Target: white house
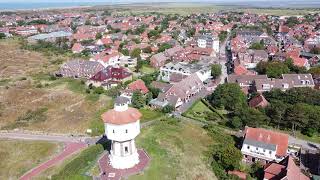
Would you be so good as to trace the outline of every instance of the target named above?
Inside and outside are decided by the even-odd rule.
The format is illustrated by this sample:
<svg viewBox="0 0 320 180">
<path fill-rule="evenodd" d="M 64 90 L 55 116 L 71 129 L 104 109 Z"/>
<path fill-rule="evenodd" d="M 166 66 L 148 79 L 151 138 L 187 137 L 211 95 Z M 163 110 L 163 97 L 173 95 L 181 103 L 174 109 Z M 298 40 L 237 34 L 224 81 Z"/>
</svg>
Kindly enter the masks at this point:
<svg viewBox="0 0 320 180">
<path fill-rule="evenodd" d="M 199 37 L 197 41 L 198 47 L 203 48 L 211 48 L 217 53 L 219 53 L 220 49 L 220 43 L 218 37 L 217 37 L 210 35 L 203 35 Z"/>
<path fill-rule="evenodd" d="M 274 161 L 279 162 L 286 157 L 288 148 L 288 135 L 282 133 L 274 132 L 269 130 L 258 128 L 250 128 L 250 127 L 245 129 L 244 141 L 242 146 L 241 151 L 243 155 L 243 161 L 249 163 L 253 163 L 259 161 L 265 164 Z"/>
<path fill-rule="evenodd" d="M 194 73 L 196 73 L 202 82 L 203 82 L 211 78 L 211 70 L 210 66 L 206 65 L 207 66 L 200 64 L 193 64 L 177 63 L 173 63 L 171 62 L 165 65 L 160 68 L 160 76 L 163 81 L 169 82 L 173 74 L 176 75 L 180 75 L 181 77 L 185 77 L 189 76 Z"/>
</svg>

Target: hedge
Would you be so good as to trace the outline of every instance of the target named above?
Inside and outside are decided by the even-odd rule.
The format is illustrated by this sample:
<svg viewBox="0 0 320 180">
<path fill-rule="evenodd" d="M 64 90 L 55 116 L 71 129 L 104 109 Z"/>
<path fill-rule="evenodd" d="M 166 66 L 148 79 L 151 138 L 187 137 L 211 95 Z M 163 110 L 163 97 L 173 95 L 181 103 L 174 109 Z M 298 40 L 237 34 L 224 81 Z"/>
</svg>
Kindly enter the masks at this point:
<svg viewBox="0 0 320 180">
<path fill-rule="evenodd" d="M 88 167 L 89 166 L 93 163 L 95 163 L 98 157 L 104 150 L 103 146 L 99 144 L 90 147 L 81 152 L 79 156 L 74 159 L 67 164 L 56 174 L 52 176 L 52 180 L 73 180 L 92 179 L 84 175 L 84 174 Z"/>
</svg>

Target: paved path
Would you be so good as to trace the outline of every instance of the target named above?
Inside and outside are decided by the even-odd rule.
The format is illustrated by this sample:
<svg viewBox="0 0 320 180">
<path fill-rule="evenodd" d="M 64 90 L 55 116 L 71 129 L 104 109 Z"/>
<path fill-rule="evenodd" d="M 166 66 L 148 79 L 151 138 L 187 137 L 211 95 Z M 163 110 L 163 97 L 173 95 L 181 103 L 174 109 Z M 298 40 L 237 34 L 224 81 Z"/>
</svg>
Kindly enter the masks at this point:
<svg viewBox="0 0 320 180">
<path fill-rule="evenodd" d="M 49 141 L 52 142 L 69 142 L 76 143 L 81 142 L 85 143 L 89 145 L 95 144 L 101 137 L 78 136 L 73 136 L 65 134 L 49 134 L 29 132 L 24 132 L 4 131 L 0 131 L 0 139 L 10 139 L 29 140 Z"/>
<path fill-rule="evenodd" d="M 78 151 L 83 148 L 87 147 L 88 146 L 84 143 L 80 143 L 69 142 L 65 143 L 65 147 L 63 151 L 59 154 L 53 158 L 42 164 L 29 171 L 20 178 L 20 180 L 29 180 L 33 177 L 39 174 L 49 168 L 64 160 L 74 153 Z"/>
<path fill-rule="evenodd" d="M 101 180 L 119 180 L 122 178 L 126 179 L 128 176 L 140 173 L 141 172 L 148 166 L 150 159 L 150 158 L 146 152 L 142 149 L 140 149 L 138 150 L 139 158 L 139 163 L 134 166 L 134 167 L 126 169 L 116 169 L 111 166 L 110 163 L 109 157 L 107 153 L 104 154 L 98 161 L 100 172 L 101 172 L 100 177 Z"/>
<path fill-rule="evenodd" d="M 318 150 L 316 149 L 320 148 L 320 144 L 312 142 L 306 141 L 307 140 L 298 139 L 292 136 L 289 136 L 289 144 L 294 145 L 300 146 L 304 148 L 305 149 L 314 150 Z"/>
</svg>

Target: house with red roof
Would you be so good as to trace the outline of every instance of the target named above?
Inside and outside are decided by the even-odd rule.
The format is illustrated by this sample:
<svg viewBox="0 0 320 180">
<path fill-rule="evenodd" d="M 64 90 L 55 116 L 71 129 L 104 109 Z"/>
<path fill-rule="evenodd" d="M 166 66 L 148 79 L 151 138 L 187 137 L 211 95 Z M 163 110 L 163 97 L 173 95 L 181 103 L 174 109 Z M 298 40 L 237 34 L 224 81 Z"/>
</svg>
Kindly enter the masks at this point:
<svg viewBox="0 0 320 180">
<path fill-rule="evenodd" d="M 72 48 L 72 52 L 75 53 L 81 53 L 84 49 L 84 47 L 79 43 L 75 43 Z"/>
<path fill-rule="evenodd" d="M 104 37 L 102 38 L 98 40 L 97 40 L 96 44 L 99 45 L 106 45 L 114 43 L 113 42 L 111 38 L 109 37 Z"/>
<path fill-rule="evenodd" d="M 145 84 L 143 80 L 139 79 L 135 81 L 129 84 L 128 84 L 127 88 L 123 91 L 122 92 L 121 96 L 124 97 L 128 98 L 130 101 L 131 103 L 132 96 L 135 91 L 139 91 L 140 92 L 144 95 L 146 95 L 149 91 L 149 90 Z"/>
<path fill-rule="evenodd" d="M 130 92 L 139 91 L 143 94 L 145 94 L 149 92 L 149 91 L 143 80 L 139 79 L 133 82 L 128 85 L 127 90 L 132 91 Z"/>
<path fill-rule="evenodd" d="M 95 55 L 95 56 L 90 59 L 90 61 L 97 61 L 101 63 L 104 67 L 111 66 L 113 66 L 119 64 L 119 59 L 121 55 L 118 51 L 104 51 L 100 53 Z"/>
<path fill-rule="evenodd" d="M 88 86 L 93 86 L 98 87 L 102 86 L 105 89 L 109 89 L 118 85 L 119 83 L 127 81 L 132 79 L 132 73 L 131 73 L 126 69 L 122 67 L 115 67 L 109 66 L 104 69 L 100 71 L 90 78 L 87 83 Z"/>
<path fill-rule="evenodd" d="M 301 172 L 300 168 L 296 164 L 294 160 L 291 156 L 287 156 L 286 158 L 281 161 L 282 162 L 276 163 L 274 162 L 266 165 L 264 169 L 264 180 L 310 180 L 310 178 Z"/>
<path fill-rule="evenodd" d="M 291 57 L 293 61 L 293 64 L 296 66 L 301 67 L 305 67 L 307 70 L 310 69 L 310 65 L 307 59 L 306 58 L 296 57 Z"/>
<path fill-rule="evenodd" d="M 247 163 L 253 163 L 259 161 L 264 164 L 274 161 L 279 162 L 284 159 L 287 155 L 289 136 L 286 134 L 260 128 L 256 128 L 246 127 L 244 134 L 244 138 L 242 146 L 241 151 L 243 155 L 243 161 Z"/>
<path fill-rule="evenodd" d="M 252 98 L 249 102 L 249 106 L 253 108 L 264 108 L 268 106 L 269 104 L 269 103 L 264 97 L 262 94 L 259 94 L 259 95 Z"/>
</svg>

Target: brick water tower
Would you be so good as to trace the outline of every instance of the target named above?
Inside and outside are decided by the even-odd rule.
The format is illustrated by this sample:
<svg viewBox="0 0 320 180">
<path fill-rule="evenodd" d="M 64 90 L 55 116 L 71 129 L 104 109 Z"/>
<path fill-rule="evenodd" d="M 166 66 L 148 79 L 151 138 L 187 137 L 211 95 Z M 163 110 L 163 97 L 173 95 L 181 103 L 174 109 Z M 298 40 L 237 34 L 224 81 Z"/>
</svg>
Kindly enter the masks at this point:
<svg viewBox="0 0 320 180">
<path fill-rule="evenodd" d="M 135 143 L 135 139 L 140 132 L 140 119 L 142 115 L 137 109 L 129 107 L 128 106 L 129 99 L 122 97 L 118 97 L 115 101 L 114 108 L 102 114 L 102 120 L 104 121 L 105 129 L 105 133 L 108 139 L 112 141 L 111 146 L 109 157 L 111 166 L 116 169 L 126 169 L 134 167 L 135 165 L 139 163 L 139 155 L 136 148 Z"/>
</svg>

